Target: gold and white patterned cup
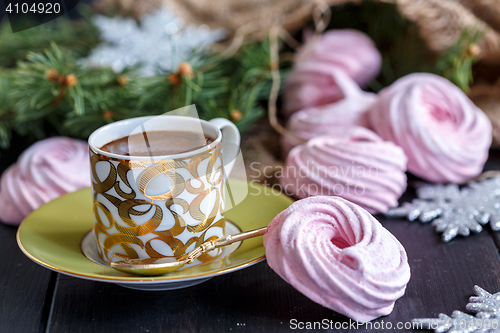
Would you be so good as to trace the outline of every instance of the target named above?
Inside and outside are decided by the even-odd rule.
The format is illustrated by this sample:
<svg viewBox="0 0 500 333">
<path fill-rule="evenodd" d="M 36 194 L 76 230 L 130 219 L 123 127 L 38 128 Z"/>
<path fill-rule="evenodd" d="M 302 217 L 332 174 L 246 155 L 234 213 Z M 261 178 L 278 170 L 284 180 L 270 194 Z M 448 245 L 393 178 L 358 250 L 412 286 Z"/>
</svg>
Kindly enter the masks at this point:
<svg viewBox="0 0 500 333">
<path fill-rule="evenodd" d="M 92 176 L 93 210 L 95 221 L 94 229 L 98 254 L 103 262 L 139 258 L 178 257 L 204 242 L 223 236 L 225 232 L 224 201 L 224 180 L 230 173 L 239 150 L 240 134 L 233 122 L 220 118 L 207 121 L 181 116 L 155 116 L 128 119 L 107 125 L 93 132 L 89 138 L 90 159 Z M 106 152 L 100 149 L 106 144 L 134 133 L 145 131 L 185 130 L 192 131 L 196 128 L 215 139 L 212 143 L 193 151 L 167 156 L 126 156 Z M 215 250 L 200 257 L 193 265 L 211 262 L 222 254 L 221 250 Z"/>
</svg>

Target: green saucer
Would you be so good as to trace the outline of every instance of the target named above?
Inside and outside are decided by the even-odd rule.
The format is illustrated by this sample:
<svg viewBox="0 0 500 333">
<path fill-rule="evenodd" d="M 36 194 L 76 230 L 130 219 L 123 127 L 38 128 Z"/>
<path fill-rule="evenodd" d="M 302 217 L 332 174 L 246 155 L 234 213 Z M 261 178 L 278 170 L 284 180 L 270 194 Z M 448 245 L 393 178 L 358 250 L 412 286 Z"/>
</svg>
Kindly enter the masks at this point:
<svg viewBox="0 0 500 333">
<path fill-rule="evenodd" d="M 63 196 L 44 205 L 27 217 L 20 226 L 17 235 L 18 246 L 32 260 L 45 267 L 63 274 L 85 279 L 114 283 L 130 288 L 146 290 L 165 290 L 182 288 L 203 282 L 215 276 L 232 272 L 247 267 L 265 259 L 265 251 L 261 237 L 246 240 L 236 249 L 221 259 L 206 265 L 194 267 L 155 277 L 142 277 L 127 274 L 94 262 L 85 257 L 81 248 L 82 241 L 94 224 L 92 209 L 92 197 L 90 189 L 86 188 Z M 235 207 L 226 212 L 226 218 L 242 231 L 247 231 L 267 226 L 276 215 L 290 205 L 293 201 L 285 195 L 264 186 L 231 178 L 230 185 L 232 192 L 249 190 L 246 198 Z"/>
</svg>

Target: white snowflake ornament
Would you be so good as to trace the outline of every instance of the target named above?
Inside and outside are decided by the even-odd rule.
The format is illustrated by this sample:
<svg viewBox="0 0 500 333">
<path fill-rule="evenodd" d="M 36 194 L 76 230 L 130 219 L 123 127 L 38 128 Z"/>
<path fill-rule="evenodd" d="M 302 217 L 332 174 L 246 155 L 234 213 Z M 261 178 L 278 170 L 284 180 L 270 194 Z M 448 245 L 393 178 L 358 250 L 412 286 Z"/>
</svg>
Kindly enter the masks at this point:
<svg viewBox="0 0 500 333">
<path fill-rule="evenodd" d="M 482 323 L 477 322 L 477 318 L 457 310 L 453 312 L 451 318 L 445 314 L 439 314 L 439 318 L 421 318 L 412 320 L 413 326 L 414 328 L 430 330 L 434 330 L 434 332 L 439 333 L 447 332 L 450 333 L 462 333 L 483 332 L 479 331 L 482 327 Z M 486 331 L 489 332 L 497 332 L 495 331 Z M 498 332 L 500 333 L 500 329 Z"/>
<path fill-rule="evenodd" d="M 476 317 L 471 315 L 457 310 L 453 312 L 451 317 L 444 314 L 439 314 L 438 318 L 421 318 L 412 320 L 414 329 L 420 329 L 433 330 L 437 333 L 500 333 L 500 292 L 493 295 L 476 285 L 474 288 L 477 296 L 471 296 L 466 308 L 470 311 L 476 313 Z"/>
<path fill-rule="evenodd" d="M 226 37 L 224 29 L 211 30 L 207 25 L 195 26 L 186 26 L 183 20 L 178 17 L 166 7 L 163 7 L 156 12 L 142 16 L 139 24 L 132 19 L 119 17 L 110 18 L 100 15 L 95 15 L 93 20 L 100 32 L 103 43 L 96 47 L 88 58 L 81 61 L 86 64 L 92 66 L 109 66 L 118 73 L 127 67 L 142 65 L 138 72 L 145 76 L 155 75 L 158 67 L 164 70 L 173 70 L 193 52 L 205 49 L 213 43 Z"/>
<path fill-rule="evenodd" d="M 438 232 L 442 232 L 442 238 L 446 243 L 458 235 L 469 236 L 470 232 L 478 233 L 482 231 L 482 225 L 489 223 L 492 230 L 496 231 L 500 230 L 500 176 L 469 183 L 461 190 L 456 184 L 446 185 L 426 185 L 416 190 L 418 198 L 409 203 L 405 203 L 401 206 L 390 210 L 386 213 L 386 217 L 406 217 L 411 221 L 418 220 L 424 223 L 431 222 Z"/>
<path fill-rule="evenodd" d="M 491 294 L 483 289 L 476 285 L 474 288 L 477 296 L 470 297 L 469 302 L 466 307 L 468 311 L 476 313 L 476 316 L 480 318 L 500 318 L 500 292 L 493 294 Z"/>
</svg>

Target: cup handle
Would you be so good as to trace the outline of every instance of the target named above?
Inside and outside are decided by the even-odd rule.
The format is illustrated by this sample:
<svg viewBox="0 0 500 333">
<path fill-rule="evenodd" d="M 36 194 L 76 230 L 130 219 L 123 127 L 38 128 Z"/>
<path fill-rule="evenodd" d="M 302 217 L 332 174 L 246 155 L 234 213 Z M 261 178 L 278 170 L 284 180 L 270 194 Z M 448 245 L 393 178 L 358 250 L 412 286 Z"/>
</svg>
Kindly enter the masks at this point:
<svg viewBox="0 0 500 333">
<path fill-rule="evenodd" d="M 231 172 L 233 168 L 240 150 L 240 145 L 241 137 L 238 128 L 230 121 L 226 119 L 222 118 L 215 118 L 209 121 L 209 122 L 218 128 L 219 128 L 222 134 L 223 153 L 224 169 L 225 177 L 228 177 Z M 227 161 L 231 161 L 228 164 Z"/>
</svg>

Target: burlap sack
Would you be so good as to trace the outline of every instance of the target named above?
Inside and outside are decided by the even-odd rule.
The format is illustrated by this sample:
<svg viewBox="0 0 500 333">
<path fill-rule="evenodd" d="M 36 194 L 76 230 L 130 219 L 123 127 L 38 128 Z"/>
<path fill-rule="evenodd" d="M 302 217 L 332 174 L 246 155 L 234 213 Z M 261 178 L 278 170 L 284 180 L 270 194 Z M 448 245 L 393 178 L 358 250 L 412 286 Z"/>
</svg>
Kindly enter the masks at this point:
<svg viewBox="0 0 500 333">
<path fill-rule="evenodd" d="M 213 28 L 223 27 L 227 30 L 230 38 L 238 34 L 244 34 L 247 38 L 260 39 L 267 35 L 273 26 L 279 25 L 291 32 L 297 31 L 311 18 L 316 7 L 325 4 L 330 6 L 339 5 L 349 2 L 359 3 L 362 1 L 350 0 L 143 0 L 139 1 L 131 0 L 98 0 L 95 6 L 101 11 L 116 12 L 137 17 L 154 10 L 165 4 L 187 23 L 199 25 L 206 24 Z M 496 0 L 375 0 L 396 4 L 402 15 L 418 24 L 420 28 L 420 33 L 430 49 L 439 53 L 444 51 L 455 42 L 464 29 L 478 29 L 484 31 L 484 36 L 480 42 L 481 52 L 479 56 L 480 60 L 492 63 L 500 63 L 500 1 Z"/>
</svg>

